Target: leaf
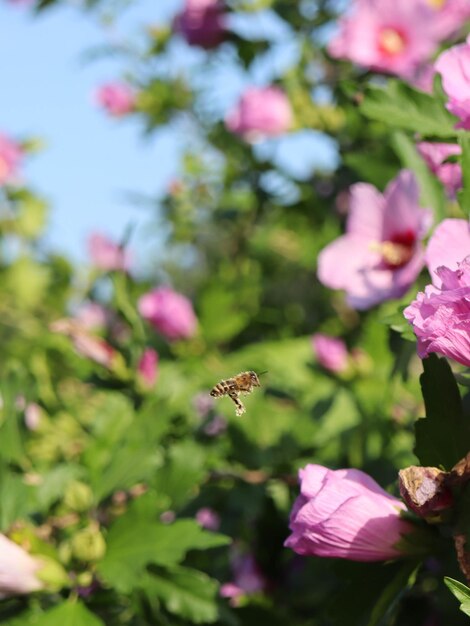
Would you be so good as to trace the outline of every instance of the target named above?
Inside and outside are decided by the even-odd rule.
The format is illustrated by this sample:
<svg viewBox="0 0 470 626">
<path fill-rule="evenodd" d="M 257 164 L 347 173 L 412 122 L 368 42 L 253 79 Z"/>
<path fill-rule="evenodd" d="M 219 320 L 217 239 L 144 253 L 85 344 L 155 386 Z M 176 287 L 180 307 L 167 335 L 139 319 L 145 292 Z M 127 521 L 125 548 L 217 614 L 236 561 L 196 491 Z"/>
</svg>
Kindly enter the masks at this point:
<svg viewBox="0 0 470 626">
<path fill-rule="evenodd" d="M 424 373 L 420 377 L 421 386 L 426 410 L 426 418 L 419 419 L 415 425 L 416 445 L 414 451 L 423 466 L 441 466 L 445 469 L 449 470 L 461 459 L 465 456 L 470 448 L 470 425 L 464 416 L 462 404 L 457 384 L 449 365 L 445 359 L 433 354 L 423 360 Z"/>
<path fill-rule="evenodd" d="M 460 610 L 469 617 L 470 615 L 470 589 L 465 585 L 459 581 L 456 580 L 449 577 L 444 577 L 444 582 L 446 585 L 461 604 L 460 605 Z"/>
<path fill-rule="evenodd" d="M 463 187 L 461 191 L 459 191 L 457 195 L 460 206 L 463 212 L 468 218 L 470 215 L 470 138 L 467 133 L 459 137 L 459 144 L 462 149 L 461 163 L 463 178 Z"/>
<path fill-rule="evenodd" d="M 413 171 L 419 184 L 420 192 L 420 202 L 423 207 L 432 208 L 434 216 L 435 223 L 441 221 L 445 216 L 446 199 L 443 187 L 437 178 L 431 172 L 425 162 L 419 154 L 413 141 L 403 132 L 395 132 L 392 136 L 392 143 L 397 154 L 401 159 L 403 166 Z"/>
<path fill-rule="evenodd" d="M 169 496 L 174 507 L 181 506 L 186 500 L 191 490 L 202 482 L 205 476 L 204 461 L 204 455 L 202 449 L 190 441 L 186 441 L 173 445 L 169 452 L 169 457 L 165 465 L 156 472 L 155 478 L 152 484 L 158 491 Z"/>
<path fill-rule="evenodd" d="M 24 517 L 31 512 L 33 500 L 33 488 L 25 484 L 20 476 L 14 474 L 5 467 L 0 467 L 0 500 L 1 504 L 0 511 L 0 530 L 5 530 L 14 522 Z"/>
<path fill-rule="evenodd" d="M 405 563 L 388 584 L 384 587 L 377 600 L 374 606 L 369 620 L 366 626 L 379 626 L 383 621 L 384 617 L 389 617 L 402 594 L 413 584 L 418 566 L 415 562 L 411 561 Z"/>
<path fill-rule="evenodd" d="M 49 610 L 36 620 L 31 620 L 31 626 L 105 626 L 104 622 L 86 608 L 82 602 L 72 600 L 64 603 Z"/>
<path fill-rule="evenodd" d="M 193 569 L 182 567 L 176 567 L 161 573 L 152 572 L 145 581 L 145 593 L 152 595 L 156 595 L 163 603 L 169 612 L 196 623 L 212 623 L 216 621 L 218 616 L 218 610 L 216 600 L 216 596 L 219 584 L 202 572 Z"/>
<path fill-rule="evenodd" d="M 153 563 L 165 566 L 171 566 L 176 565 L 182 561 L 189 550 L 194 549 L 204 549 L 225 545 L 231 541 L 228 537 L 202 530 L 194 520 L 179 520 L 170 525 L 166 525 L 148 518 L 142 518 L 137 510 L 131 509 L 114 523 L 107 536 L 107 550 L 104 558 L 98 565 L 98 571 L 108 583 L 125 592 L 140 585 L 147 564 Z"/>
<path fill-rule="evenodd" d="M 457 134 L 454 128 L 456 120 L 444 107 L 441 101 L 433 96 L 416 90 L 402 82 L 395 80 L 389 80 L 384 88 L 373 85 L 369 86 L 366 92 L 365 97 L 360 107 L 361 112 L 366 116 L 372 119 L 381 121 L 390 126 L 408 130 L 414 133 L 439 137 L 454 138 Z"/>
</svg>

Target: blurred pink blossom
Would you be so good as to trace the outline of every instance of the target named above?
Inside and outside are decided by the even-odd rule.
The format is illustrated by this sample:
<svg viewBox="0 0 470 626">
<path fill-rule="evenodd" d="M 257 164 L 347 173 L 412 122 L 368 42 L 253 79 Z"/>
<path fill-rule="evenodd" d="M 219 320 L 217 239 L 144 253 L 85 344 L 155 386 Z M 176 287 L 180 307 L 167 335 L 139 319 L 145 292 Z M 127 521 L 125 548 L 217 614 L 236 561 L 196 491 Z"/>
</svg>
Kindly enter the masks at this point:
<svg viewBox="0 0 470 626">
<path fill-rule="evenodd" d="M 470 76 L 468 69 L 470 62 L 470 35 L 465 43 L 454 46 L 441 54 L 438 58 L 435 64 L 436 71 L 442 76 L 442 83 L 443 89 L 449 99 L 445 107 L 460 120 L 456 127 L 470 129 Z"/>
<path fill-rule="evenodd" d="M 439 40 L 443 40 L 453 34 L 461 28 L 470 17 L 470 3 L 466 0 L 420 0 L 424 5 L 431 8 L 433 15 L 433 28 Z"/>
<path fill-rule="evenodd" d="M 340 373 L 346 370 L 348 366 L 349 358 L 347 349 L 345 343 L 340 339 L 316 332 L 312 337 L 312 345 L 315 356 L 320 365 L 331 372 Z"/>
<path fill-rule="evenodd" d="M 457 144 L 447 143 L 441 143 L 421 142 L 417 144 L 417 149 L 425 161 L 431 171 L 443 184 L 450 198 L 455 198 L 456 193 L 462 186 L 462 171 L 459 163 L 446 163 L 445 160 L 452 156 L 461 154 L 461 148 Z"/>
<path fill-rule="evenodd" d="M 255 141 L 267 137 L 277 136 L 283 134 L 291 128 L 293 121 L 293 114 L 289 100 L 283 91 L 276 87 L 251 87 L 244 92 L 236 106 L 227 116 L 225 120 L 226 127 L 232 132 L 241 136 L 248 141 Z"/>
<path fill-rule="evenodd" d="M 110 320 L 110 316 L 109 311 L 100 304 L 92 301 L 87 301 L 78 310 L 75 315 L 75 319 L 81 326 L 87 330 L 92 330 L 105 328 Z"/>
<path fill-rule="evenodd" d="M 214 399 L 206 392 L 201 392 L 192 397 L 192 404 L 195 410 L 201 418 L 205 418 L 210 412 L 213 408 L 215 404 Z"/>
<path fill-rule="evenodd" d="M 333 57 L 347 59 L 365 68 L 408 77 L 412 76 L 418 66 L 432 55 L 437 46 L 438 38 L 433 26 L 435 16 L 433 10 L 423 2 L 412 0 L 353 0 L 351 13 L 339 20 L 339 33 L 329 42 L 328 50 Z"/>
<path fill-rule="evenodd" d="M 444 266 L 452 270 L 458 269 L 459 263 L 465 259 L 470 253 L 470 225 L 468 221 L 463 219 L 450 218 L 444 220 L 437 225 L 428 243 L 425 255 L 425 261 L 431 276 L 432 282 L 438 288 L 442 287 L 442 282 L 437 270 L 440 266 Z"/>
<path fill-rule="evenodd" d="M 150 388 L 155 385 L 158 375 L 158 354 L 153 348 L 146 348 L 141 357 L 138 364 L 138 372 L 140 380 L 142 381 L 145 387 Z"/>
<path fill-rule="evenodd" d="M 13 182 L 16 177 L 23 158 L 23 151 L 19 143 L 18 143 L 3 133 L 0 133 L 0 186 Z"/>
<path fill-rule="evenodd" d="M 41 419 L 41 410 L 40 406 L 36 403 L 32 402 L 27 404 L 25 408 L 24 417 L 25 424 L 28 429 L 32 431 L 36 430 L 39 426 Z"/>
<path fill-rule="evenodd" d="M 27 594 L 41 589 L 43 585 L 36 575 L 41 566 L 40 560 L 31 556 L 21 547 L 0 533 L 0 599 L 20 594 Z"/>
<path fill-rule="evenodd" d="M 197 326 L 197 320 L 190 300 L 168 287 L 159 287 L 143 295 L 138 302 L 138 308 L 141 316 L 152 324 L 156 330 L 166 337 L 170 341 L 174 340 L 191 338 L 196 332 Z"/>
<path fill-rule="evenodd" d="M 241 597 L 245 595 L 249 595 L 261 592 L 266 588 L 266 581 L 259 568 L 252 554 L 236 554 L 232 560 L 232 567 L 234 575 L 234 580 L 220 586 L 220 594 L 222 597 L 229 598 L 231 606 L 238 606 Z"/>
<path fill-rule="evenodd" d="M 417 338 L 417 351 L 420 358 L 425 358 L 431 353 L 437 353 L 450 358 L 466 366 L 470 366 L 470 255 L 458 264 L 458 269 L 453 270 L 441 265 L 435 272 L 442 283 L 440 288 L 430 285 L 426 287 L 424 292 L 419 292 L 415 300 L 404 311 L 404 315 L 411 325 Z"/>
<path fill-rule="evenodd" d="M 112 369 L 119 357 L 118 353 L 113 347 L 100 337 L 91 334 L 75 320 L 64 318 L 54 321 L 50 326 L 50 330 L 68 337 L 72 340 L 75 350 L 81 355 L 109 369 Z"/>
<path fill-rule="evenodd" d="M 403 503 L 383 490 L 371 477 L 359 470 L 353 469 L 343 469 L 334 471 L 319 465 L 310 464 L 299 471 L 300 487 L 300 494 L 294 504 L 290 518 L 290 528 L 292 533 L 284 544 L 300 555 L 350 559 L 356 561 L 385 561 L 403 556 L 398 544 L 402 537 L 413 530 L 413 525 L 401 518 L 400 512 L 406 510 Z"/>
<path fill-rule="evenodd" d="M 91 261 L 94 266 L 105 271 L 120 270 L 127 270 L 130 264 L 130 258 L 128 253 L 120 246 L 103 234 L 95 232 L 90 235 L 88 241 L 88 250 Z"/>
<path fill-rule="evenodd" d="M 201 507 L 196 513 L 195 517 L 196 521 L 200 524 L 200 526 L 209 530 L 216 531 L 220 528 L 220 517 L 214 509 L 207 507 Z"/>
<path fill-rule="evenodd" d="M 216 415 L 213 419 L 208 422 L 203 428 L 205 434 L 210 437 L 215 437 L 221 434 L 227 430 L 228 425 L 226 420 L 220 415 Z"/>
<path fill-rule="evenodd" d="M 345 234 L 324 248 L 318 258 L 318 278 L 325 285 L 333 289 L 342 289 L 346 291 L 349 305 L 360 310 L 366 309 L 383 301 L 401 297 L 417 277 L 424 264 L 424 252 L 421 243 L 432 221 L 431 211 L 419 207 L 419 189 L 413 173 L 404 169 L 387 187 L 383 194 L 370 184 L 359 183 L 352 186 L 350 207 Z"/>
<path fill-rule="evenodd" d="M 182 12 L 175 18 L 174 27 L 177 32 L 180 32 L 189 45 L 201 47 L 205 49 L 211 49 L 216 47 L 223 42 L 226 36 L 226 29 L 224 8 L 222 0 L 186 0 Z"/>
<path fill-rule="evenodd" d="M 412 86 L 426 93 L 432 94 L 433 90 L 433 86 L 434 78 L 436 73 L 435 68 L 433 63 L 425 63 L 416 69 L 412 76 L 410 76 L 408 80 Z"/>
<path fill-rule="evenodd" d="M 110 82 L 102 85 L 96 90 L 95 94 L 96 102 L 110 115 L 114 117 L 121 117 L 133 111 L 135 107 L 135 103 L 136 95 L 134 89 L 125 83 L 115 82 Z"/>
</svg>

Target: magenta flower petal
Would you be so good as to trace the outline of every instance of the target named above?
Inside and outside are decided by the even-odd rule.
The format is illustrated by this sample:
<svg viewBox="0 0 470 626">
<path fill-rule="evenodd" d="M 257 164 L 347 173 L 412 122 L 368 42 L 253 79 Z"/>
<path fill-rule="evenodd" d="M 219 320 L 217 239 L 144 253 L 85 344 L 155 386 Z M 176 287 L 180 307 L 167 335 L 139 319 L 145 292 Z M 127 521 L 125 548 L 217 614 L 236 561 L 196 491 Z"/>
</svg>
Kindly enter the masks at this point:
<svg viewBox="0 0 470 626">
<path fill-rule="evenodd" d="M 170 341 L 190 338 L 195 334 L 197 327 L 197 320 L 191 302 L 184 296 L 167 287 L 160 287 L 144 295 L 139 299 L 138 306 L 139 312 L 143 318 L 149 321 L 153 327 Z"/>
<path fill-rule="evenodd" d="M 452 270 L 456 270 L 459 266 L 459 263 L 470 254 L 470 226 L 468 221 L 463 219 L 444 219 L 436 228 L 428 243 L 425 255 L 426 264 L 430 273 L 433 284 L 437 287 L 442 287 L 442 282 L 436 271 L 440 266 L 444 266 Z"/>
<path fill-rule="evenodd" d="M 359 184 L 353 186 L 351 192 L 351 210 L 345 234 L 322 250 L 318 257 L 318 278 L 325 285 L 334 289 L 342 289 L 346 292 L 349 305 L 357 309 L 366 309 L 386 300 L 401 297 L 417 277 L 424 263 L 424 256 L 421 241 L 430 226 L 432 216 L 430 211 L 420 207 L 418 203 L 419 190 L 414 175 L 405 169 L 387 187 L 383 195 L 369 185 Z"/>
<path fill-rule="evenodd" d="M 442 76 L 443 89 L 448 97 L 447 108 L 450 112 L 460 118 L 459 126 L 463 128 L 470 128 L 470 38 L 463 44 L 457 45 L 443 52 L 438 58 L 435 64 L 436 71 Z"/>
<path fill-rule="evenodd" d="M 373 479 L 358 470 L 341 470 L 333 471 L 318 465 L 307 465 L 299 474 L 301 482 L 301 494 L 294 503 L 290 520 L 291 535 L 284 544 L 302 555 L 342 558 L 360 561 L 374 561 L 387 560 L 400 557 L 402 553 L 397 545 L 401 538 L 412 530 L 412 525 L 400 517 L 400 511 L 405 509 L 403 503 L 382 490 Z"/>
<path fill-rule="evenodd" d="M 208 50 L 216 47 L 226 39 L 226 25 L 225 14 L 223 4 L 220 0 L 185 0 L 183 9 L 174 22 L 175 31 L 180 33 L 189 45 L 194 46 L 198 46 Z"/>
<path fill-rule="evenodd" d="M 285 133 L 292 126 L 293 114 L 289 100 L 284 92 L 276 87 L 251 87 L 245 91 L 236 106 L 227 116 L 225 120 L 226 127 L 232 132 L 241 136 L 246 140 L 251 141 L 267 137 L 274 137 Z"/>
</svg>

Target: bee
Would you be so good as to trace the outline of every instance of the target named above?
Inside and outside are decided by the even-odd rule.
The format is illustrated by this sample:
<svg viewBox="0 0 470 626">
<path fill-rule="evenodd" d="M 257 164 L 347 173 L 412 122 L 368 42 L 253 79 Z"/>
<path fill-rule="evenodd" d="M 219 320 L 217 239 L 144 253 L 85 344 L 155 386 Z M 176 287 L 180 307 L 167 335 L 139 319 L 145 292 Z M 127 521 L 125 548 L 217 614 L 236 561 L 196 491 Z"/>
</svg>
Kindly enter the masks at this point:
<svg viewBox="0 0 470 626">
<path fill-rule="evenodd" d="M 252 392 L 254 387 L 261 387 L 258 375 L 253 371 L 245 371 L 247 372 L 242 372 L 231 378 L 224 380 L 222 380 L 211 389 L 210 395 L 216 398 L 227 396 L 233 401 L 236 406 L 236 415 L 240 416 L 247 410 L 239 398 L 240 394 L 242 393 L 246 395 Z"/>
</svg>

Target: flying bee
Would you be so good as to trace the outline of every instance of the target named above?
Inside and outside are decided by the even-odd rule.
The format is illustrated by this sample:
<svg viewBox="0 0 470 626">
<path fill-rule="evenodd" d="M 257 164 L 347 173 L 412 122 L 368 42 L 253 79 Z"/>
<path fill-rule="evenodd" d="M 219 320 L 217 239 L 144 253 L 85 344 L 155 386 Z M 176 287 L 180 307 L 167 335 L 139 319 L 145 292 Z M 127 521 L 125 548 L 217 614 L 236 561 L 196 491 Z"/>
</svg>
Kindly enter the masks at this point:
<svg viewBox="0 0 470 626">
<path fill-rule="evenodd" d="M 239 398 L 240 394 L 242 393 L 246 395 L 252 392 L 254 387 L 261 387 L 258 375 L 253 371 L 245 371 L 247 372 L 242 372 L 231 378 L 223 380 L 216 384 L 210 392 L 210 395 L 216 398 L 227 396 L 233 401 L 236 406 L 236 415 L 240 416 L 247 410 Z M 267 372 L 263 372 L 259 375 L 266 373 Z"/>
</svg>

